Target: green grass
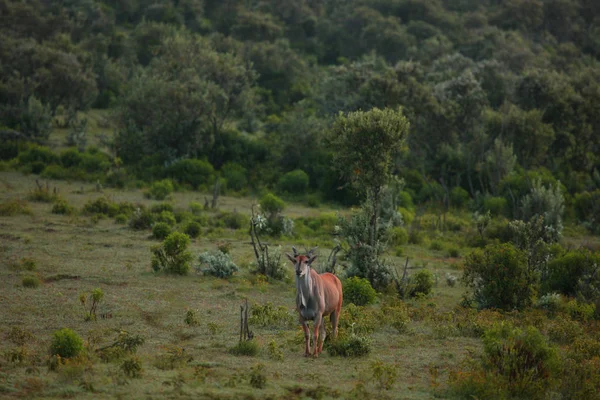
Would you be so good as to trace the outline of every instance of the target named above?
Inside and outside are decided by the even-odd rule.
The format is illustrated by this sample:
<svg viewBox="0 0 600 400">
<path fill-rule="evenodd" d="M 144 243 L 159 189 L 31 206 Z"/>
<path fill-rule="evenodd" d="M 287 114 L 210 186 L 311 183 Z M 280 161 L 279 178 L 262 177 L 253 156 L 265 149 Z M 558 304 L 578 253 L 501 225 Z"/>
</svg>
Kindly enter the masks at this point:
<svg viewBox="0 0 600 400">
<path fill-rule="evenodd" d="M 249 266 L 254 257 L 245 229 L 237 230 L 222 228 L 207 236 L 205 226 L 199 237 L 191 241 L 190 249 L 196 263 L 197 255 L 206 250 L 215 250 L 223 241 L 231 244 L 231 256 L 241 270 L 228 280 L 197 275 L 193 269 L 187 277 L 152 274 L 150 247 L 154 244 L 149 231 L 134 231 L 107 218 L 96 221 L 81 215 L 59 215 L 51 213 L 52 204 L 30 202 L 31 215 L 16 214 L 2 219 L 3 242 L 0 254 L 0 278 L 2 282 L 0 317 L 0 337 L 4 338 L 15 325 L 32 334 L 26 341 L 23 362 L 0 359 L 3 380 L 0 389 L 17 397 L 62 397 L 93 398 L 96 391 L 107 397 L 137 398 L 142 393 L 159 393 L 166 397 L 261 398 L 265 396 L 289 396 L 293 387 L 316 391 L 325 386 L 345 397 L 362 388 L 375 397 L 427 399 L 442 392 L 450 369 L 457 368 L 467 354 L 481 352 L 481 341 L 476 338 L 445 333 L 435 317 L 456 308 L 465 289 L 459 283 L 454 287 L 447 286 L 444 278 L 446 271 L 460 277 L 460 271 L 450 264 L 444 252 L 430 249 L 427 244 L 405 246 L 405 257 L 395 257 L 391 249 L 388 259 L 401 269 L 408 255 L 411 273 L 426 267 L 439 278 L 430 297 L 408 302 L 415 312 L 404 333 L 400 334 L 384 320 L 371 336 L 371 353 L 355 358 L 332 357 L 325 350 L 319 359 L 304 358 L 303 334 L 299 325 L 249 326 L 261 351 L 254 357 L 238 357 L 229 352 L 239 340 L 239 306 L 247 298 L 250 305 L 272 303 L 274 309 L 282 306 L 295 316 L 295 288 L 291 271 L 286 282 L 267 282 L 252 275 Z M 141 190 L 96 192 L 93 184 L 57 181 L 52 183 L 68 203 L 79 209 L 89 201 L 105 195 L 115 202 L 141 203 L 149 207 L 156 201 L 145 199 Z M 94 350 L 113 343 L 117 330 L 124 330 L 147 339 L 134 355 L 143 368 L 138 377 L 129 380 L 120 367 L 129 356 L 105 364 Z M 47 367 L 48 351 L 53 331 L 68 327 L 82 336 L 88 347 L 85 359 L 72 361 L 52 372 Z M 0 172 L 0 177 L 11 189 L 0 194 L 0 203 L 25 196 L 35 185 L 35 177 L 12 172 Z M 374 361 L 397 366 L 397 378 L 391 389 L 383 392 L 372 378 Z M 13 266 L 23 257 L 36 260 L 36 273 L 44 283 L 34 290 L 23 290 L 22 271 Z M 79 295 L 100 287 L 105 295 L 97 311 L 98 321 L 85 321 L 85 310 L 80 303 Z M 326 240 L 310 238 L 268 239 L 273 244 L 281 244 L 284 251 L 294 244 L 300 248 L 321 244 L 319 261 L 323 262 L 329 253 Z M 253 199 L 220 197 L 220 210 L 249 214 Z M 174 192 L 172 203 L 175 211 L 188 209 L 191 202 L 203 202 L 203 192 Z M 323 206 L 319 210 L 290 203 L 284 214 L 293 218 L 318 215 L 332 210 Z M 258 392 L 251 385 L 252 367 L 264 363 L 265 388 Z M 459 243 L 459 232 L 432 235 L 434 239 L 446 243 Z M 194 327 L 185 323 L 187 310 L 194 310 L 200 324 Z M 0 340 L 0 355 L 15 351 L 15 344 Z M 269 354 L 269 343 L 275 341 L 283 356 L 275 358 Z M 376 304 L 371 307 L 374 313 L 382 305 Z M 431 371 L 436 371 L 434 385 Z M 461 255 L 469 250 L 461 247 Z"/>
</svg>

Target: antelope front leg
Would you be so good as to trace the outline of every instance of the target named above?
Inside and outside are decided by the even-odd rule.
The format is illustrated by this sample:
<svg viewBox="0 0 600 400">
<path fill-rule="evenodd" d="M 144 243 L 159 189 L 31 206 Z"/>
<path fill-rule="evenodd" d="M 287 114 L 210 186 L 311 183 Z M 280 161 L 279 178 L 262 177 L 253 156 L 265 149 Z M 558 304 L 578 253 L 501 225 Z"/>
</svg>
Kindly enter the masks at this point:
<svg viewBox="0 0 600 400">
<path fill-rule="evenodd" d="M 323 317 L 318 315 L 316 319 L 315 317 L 314 328 L 314 333 L 313 337 L 314 345 L 314 350 L 313 355 L 315 358 L 318 357 L 319 351 L 319 331 L 322 324 Z"/>
<path fill-rule="evenodd" d="M 305 342 L 305 357 L 308 357 L 310 354 L 310 331 L 308 325 L 306 321 L 302 321 L 302 327 L 304 332 Z"/>
</svg>

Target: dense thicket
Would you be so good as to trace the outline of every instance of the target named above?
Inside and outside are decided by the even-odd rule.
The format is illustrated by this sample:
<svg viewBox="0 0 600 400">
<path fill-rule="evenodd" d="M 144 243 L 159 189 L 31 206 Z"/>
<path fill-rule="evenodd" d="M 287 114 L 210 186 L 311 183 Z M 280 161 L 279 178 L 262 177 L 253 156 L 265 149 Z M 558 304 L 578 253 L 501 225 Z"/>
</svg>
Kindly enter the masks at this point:
<svg viewBox="0 0 600 400">
<path fill-rule="evenodd" d="M 310 0 L 93 0 L 31 1 L 0 0 L 0 124 L 5 134 L 17 132 L 41 143 L 47 136 L 48 119 L 59 112 L 103 108 L 113 108 L 116 128 L 113 150 L 131 169 L 143 172 L 143 179 L 164 178 L 162 168 L 181 158 L 205 158 L 218 170 L 224 165 L 246 173 L 245 183 L 275 187 L 283 173 L 302 169 L 308 175 L 310 188 L 330 199 L 347 199 L 348 190 L 330 168 L 331 150 L 323 144 L 322 137 L 338 112 L 402 107 L 410 123 L 409 149 L 396 164 L 407 183 L 407 190 L 416 201 L 436 200 L 452 206 L 452 190 L 461 187 L 473 198 L 502 197 L 508 202 L 504 212 L 517 217 L 521 199 L 537 177 L 546 185 L 560 179 L 565 192 L 587 202 L 600 187 L 600 3 L 593 0 L 337 0 L 318 2 Z"/>
</svg>

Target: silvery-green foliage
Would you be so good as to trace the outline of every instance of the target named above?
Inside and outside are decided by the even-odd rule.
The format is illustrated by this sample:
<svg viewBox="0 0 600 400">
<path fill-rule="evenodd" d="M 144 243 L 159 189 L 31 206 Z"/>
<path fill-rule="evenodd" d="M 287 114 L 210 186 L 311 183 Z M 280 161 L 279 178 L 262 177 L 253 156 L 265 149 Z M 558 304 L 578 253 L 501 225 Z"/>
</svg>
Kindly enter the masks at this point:
<svg viewBox="0 0 600 400">
<path fill-rule="evenodd" d="M 368 279 L 371 284 L 374 288 L 380 288 L 384 287 L 389 283 L 390 277 L 390 272 L 388 268 L 380 258 L 385 248 L 383 241 L 388 230 L 388 226 L 380 223 L 375 243 L 372 247 L 369 243 L 369 231 L 371 227 L 368 213 L 363 209 L 351 216 L 349 220 L 341 216 L 338 217 L 339 234 L 348 247 L 345 256 L 350 265 L 346 271 L 346 277 L 356 277 Z"/>
<path fill-rule="evenodd" d="M 293 235 L 294 227 L 294 222 L 291 218 L 285 217 L 282 220 L 282 234 L 286 236 L 291 236 Z"/>
<path fill-rule="evenodd" d="M 221 278 L 225 278 L 230 277 L 233 273 L 238 271 L 239 269 L 233 262 L 229 254 L 226 254 L 220 251 L 207 252 L 209 251 L 199 254 L 199 260 L 200 264 L 196 266 L 196 270 L 205 274 Z"/>
<path fill-rule="evenodd" d="M 456 276 L 453 275 L 449 273 L 446 273 L 446 277 L 445 275 L 447 285 L 451 287 L 454 287 L 456 283 L 457 279 Z"/>
<path fill-rule="evenodd" d="M 542 183 L 540 179 L 533 181 L 533 186 L 530 192 L 522 200 L 522 204 L 521 209 L 523 220 L 527 222 L 537 216 L 543 217 L 543 224 L 547 232 L 550 234 L 552 241 L 559 241 L 563 229 L 562 216 L 564 209 L 564 197 L 561 192 L 559 187 L 559 183 L 553 188 L 551 184 L 547 189 Z"/>
<path fill-rule="evenodd" d="M 542 296 L 537 300 L 536 305 L 537 307 L 545 309 L 551 311 L 557 311 L 560 307 L 562 300 L 562 296 L 558 293 L 549 293 Z"/>
</svg>

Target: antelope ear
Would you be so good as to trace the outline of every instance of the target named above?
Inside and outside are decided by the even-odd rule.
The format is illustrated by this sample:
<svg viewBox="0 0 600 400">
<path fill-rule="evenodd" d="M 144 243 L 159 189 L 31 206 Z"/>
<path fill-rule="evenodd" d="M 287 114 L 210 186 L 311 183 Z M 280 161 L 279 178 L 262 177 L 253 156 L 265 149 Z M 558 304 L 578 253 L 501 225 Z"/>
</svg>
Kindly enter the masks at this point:
<svg viewBox="0 0 600 400">
<path fill-rule="evenodd" d="M 293 256 L 288 253 L 285 253 L 287 257 L 294 265 L 296 264 L 296 260 Z"/>
<path fill-rule="evenodd" d="M 317 257 L 317 255 L 314 255 L 310 257 L 306 263 L 309 265 L 311 265 L 313 262 Z"/>
</svg>

